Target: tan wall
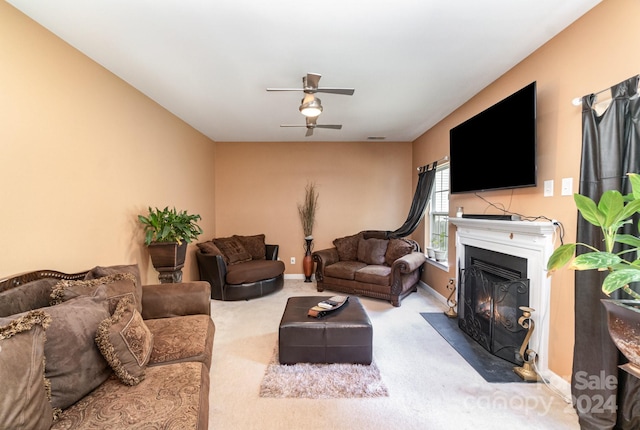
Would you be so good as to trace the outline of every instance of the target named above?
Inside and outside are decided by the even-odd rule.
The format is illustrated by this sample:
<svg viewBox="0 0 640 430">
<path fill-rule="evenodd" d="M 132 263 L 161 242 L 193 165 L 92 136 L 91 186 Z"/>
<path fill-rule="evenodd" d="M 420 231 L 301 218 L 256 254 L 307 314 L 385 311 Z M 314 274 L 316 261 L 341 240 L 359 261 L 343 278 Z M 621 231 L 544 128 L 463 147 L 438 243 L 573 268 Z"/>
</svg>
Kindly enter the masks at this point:
<svg viewBox="0 0 640 430">
<path fill-rule="evenodd" d="M 215 160 L 216 184 L 216 237 L 222 237 L 235 234 L 265 234 L 267 242 L 280 244 L 280 257 L 286 266 L 286 275 L 299 275 L 303 273 L 302 262 L 304 255 L 304 236 L 298 214 L 297 204 L 303 201 L 307 182 L 315 182 L 319 194 L 317 218 L 313 233 L 315 250 L 331 247 L 334 239 L 368 229 L 394 230 L 403 223 L 409 210 L 413 193 L 411 186 L 412 177 L 418 175 L 411 167 L 411 143 L 361 142 L 338 143 L 334 142 L 242 143 L 217 143 Z M 296 265 L 290 265 L 290 257 L 296 257 Z"/>
<path fill-rule="evenodd" d="M 84 270 L 96 265 L 140 263 L 144 281 L 157 282 L 157 274 L 151 266 L 136 216 L 150 206 L 173 206 L 203 216 L 202 226 L 209 235 L 214 231 L 214 143 L 149 99 L 56 37 L 5 2 L 0 2 L 0 155 L 3 165 L 0 171 L 0 201 L 2 205 L 0 227 L 3 248 L 0 270 L 0 277 L 35 269 L 52 269 L 71 272 Z M 192 244 L 184 273 L 185 279 L 197 279 Z"/>
<path fill-rule="evenodd" d="M 572 197 L 559 195 L 562 178 L 571 177 L 574 181 L 574 192 L 578 191 L 579 170 L 581 143 L 581 108 L 570 104 L 573 98 L 601 90 L 640 73 L 640 57 L 635 52 L 635 41 L 640 38 L 640 29 L 630 17 L 640 16 L 640 2 L 633 0 L 606 0 L 583 17 L 414 142 L 414 165 L 420 165 L 448 154 L 449 129 L 531 82 L 538 81 L 538 186 L 534 188 L 479 193 L 482 197 L 513 212 L 532 217 L 541 216 L 561 221 L 565 229 L 565 242 L 575 241 L 575 228 L 576 212 Z M 565 270 L 553 276 L 551 296 L 551 332 L 549 366 L 552 371 L 568 379 L 571 371 L 571 359 L 573 351 L 573 335 L 574 289 L 573 273 Z M 463 206 L 466 213 L 499 213 L 473 194 L 451 196 L 450 212 L 453 216 L 456 206 Z M 448 273 L 434 268 L 425 272 L 424 281 L 444 295 L 446 282 L 449 277 L 455 277 L 456 270 L 453 266 Z M 544 180 L 555 180 L 554 197 L 543 197 L 543 184 Z M 451 228 L 450 259 L 453 265 L 455 227 Z M 500 159 L 496 158 L 495 168 L 499 168 Z"/>
</svg>

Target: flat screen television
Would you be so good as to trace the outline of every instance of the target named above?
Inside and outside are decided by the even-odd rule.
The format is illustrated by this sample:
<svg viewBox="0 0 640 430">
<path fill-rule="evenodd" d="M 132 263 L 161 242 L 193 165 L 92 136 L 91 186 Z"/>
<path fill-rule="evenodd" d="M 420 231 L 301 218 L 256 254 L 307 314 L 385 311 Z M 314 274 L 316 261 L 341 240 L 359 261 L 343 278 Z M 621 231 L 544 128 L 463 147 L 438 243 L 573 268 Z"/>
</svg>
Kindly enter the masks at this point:
<svg viewBox="0 0 640 430">
<path fill-rule="evenodd" d="M 536 144 L 536 81 L 532 83 L 450 130 L 450 194 L 537 186 Z"/>
</svg>

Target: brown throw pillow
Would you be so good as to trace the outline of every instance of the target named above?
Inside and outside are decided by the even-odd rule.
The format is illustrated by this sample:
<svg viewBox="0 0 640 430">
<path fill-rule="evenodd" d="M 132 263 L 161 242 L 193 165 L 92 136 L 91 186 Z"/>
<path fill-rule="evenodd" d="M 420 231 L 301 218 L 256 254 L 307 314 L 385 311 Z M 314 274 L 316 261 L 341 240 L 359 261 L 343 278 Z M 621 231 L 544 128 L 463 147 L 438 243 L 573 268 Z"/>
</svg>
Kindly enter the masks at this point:
<svg viewBox="0 0 640 430">
<path fill-rule="evenodd" d="M 49 383 L 45 378 L 45 331 L 51 322 L 51 317 L 41 310 L 35 310 L 19 316 L 4 318 L 0 318 L 0 381 L 2 381 L 2 393 L 0 397 L 0 427 L 10 429 L 49 429 L 53 422 L 53 410 L 49 401 L 51 393 Z"/>
<path fill-rule="evenodd" d="M 360 239 L 358 244 L 357 257 L 358 261 L 373 265 L 383 265 L 385 262 L 385 253 L 386 253 L 389 241 L 385 239 L 373 239 Z"/>
<path fill-rule="evenodd" d="M 51 403 L 54 408 L 66 409 L 100 385 L 112 375 L 112 371 L 108 364 L 101 354 L 95 342 L 96 331 L 100 323 L 111 315 L 108 310 L 108 303 L 103 292 L 99 291 L 96 296 L 83 296 L 75 298 L 57 305 L 41 309 L 51 316 L 51 324 L 46 333 L 45 351 L 46 361 L 45 373 L 51 384 Z"/>
<path fill-rule="evenodd" d="M 231 265 L 251 260 L 251 254 L 247 251 L 239 240 L 235 237 L 228 237 L 226 238 L 218 238 L 214 239 L 214 243 L 227 258 L 229 262 L 227 263 Z"/>
<path fill-rule="evenodd" d="M 126 297 L 120 300 L 113 315 L 100 323 L 96 336 L 96 344 L 116 375 L 124 384 L 132 386 L 136 385 L 144 379 L 145 371 L 153 346 L 153 335 L 147 327 L 140 314 L 135 308 L 130 298 Z"/>
<path fill-rule="evenodd" d="M 135 276 L 136 280 L 136 285 L 141 291 L 142 287 L 142 283 L 139 268 L 137 264 L 133 264 L 129 265 L 100 266 L 95 267 L 86 273 L 84 280 L 101 278 L 106 276 L 121 273 L 130 273 Z"/>
<path fill-rule="evenodd" d="M 59 279 L 53 278 L 45 278 L 22 284 L 16 287 L 0 292 L 0 317 L 10 316 L 25 312 L 38 308 L 48 306 L 50 302 L 50 295 L 54 286 L 59 282 Z"/>
<path fill-rule="evenodd" d="M 103 289 L 109 302 L 109 310 L 112 314 L 119 300 L 126 296 L 130 296 L 134 298 L 136 308 L 140 313 L 142 310 L 142 289 L 138 287 L 136 279 L 134 275 L 130 273 L 118 273 L 94 279 L 74 281 L 66 280 L 60 281 L 55 285 L 51 294 L 51 305 L 55 305 L 79 296 L 88 295 L 95 295 L 98 289 Z"/>
<path fill-rule="evenodd" d="M 244 248 L 248 251 L 252 258 L 252 260 L 264 260 L 266 255 L 265 236 L 263 233 L 258 235 L 248 236 L 233 236 L 240 241 Z"/>
<path fill-rule="evenodd" d="M 385 256 L 385 261 L 387 265 L 391 266 L 394 261 L 403 256 L 411 253 L 414 249 L 413 245 L 405 240 L 401 239 L 394 238 L 389 241 L 388 247 Z"/>
<path fill-rule="evenodd" d="M 357 235 L 348 236 L 340 238 L 335 239 L 333 243 L 337 250 L 340 261 L 357 261 L 358 244 L 362 234 L 355 234 Z"/>
</svg>

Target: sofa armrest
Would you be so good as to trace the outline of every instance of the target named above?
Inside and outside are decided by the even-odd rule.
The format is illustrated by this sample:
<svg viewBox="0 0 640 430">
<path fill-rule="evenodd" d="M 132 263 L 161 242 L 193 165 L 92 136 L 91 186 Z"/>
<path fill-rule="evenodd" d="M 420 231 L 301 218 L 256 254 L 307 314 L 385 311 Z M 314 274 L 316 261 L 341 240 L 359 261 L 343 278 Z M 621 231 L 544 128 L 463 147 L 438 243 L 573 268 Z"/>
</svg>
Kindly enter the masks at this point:
<svg viewBox="0 0 640 430">
<path fill-rule="evenodd" d="M 142 313 L 143 319 L 151 319 L 200 314 L 210 315 L 210 283 L 203 281 L 191 281 L 193 282 L 172 283 L 168 283 L 152 285 L 143 285 L 142 306 Z"/>
<path fill-rule="evenodd" d="M 265 256 L 267 260 L 277 260 L 278 258 L 279 249 L 279 245 L 271 244 L 267 244 L 265 245 L 266 249 L 266 256 Z"/>
<path fill-rule="evenodd" d="M 313 261 L 316 262 L 316 279 L 319 281 L 323 281 L 324 277 L 324 271 L 327 266 L 339 262 L 339 256 L 336 247 L 330 248 L 313 252 L 312 255 Z"/>
<path fill-rule="evenodd" d="M 392 268 L 394 272 L 397 270 L 402 274 L 410 273 L 421 267 L 426 261 L 425 255 L 421 252 L 412 252 L 401 257 L 395 260 L 392 265 Z"/>
</svg>

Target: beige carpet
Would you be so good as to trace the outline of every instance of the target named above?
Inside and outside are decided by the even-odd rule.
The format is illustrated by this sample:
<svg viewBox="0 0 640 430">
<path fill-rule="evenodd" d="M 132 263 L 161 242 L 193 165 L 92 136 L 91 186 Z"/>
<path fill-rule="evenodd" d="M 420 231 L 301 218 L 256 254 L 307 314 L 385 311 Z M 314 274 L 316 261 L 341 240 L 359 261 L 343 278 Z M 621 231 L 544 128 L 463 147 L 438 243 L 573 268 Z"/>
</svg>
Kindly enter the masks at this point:
<svg viewBox="0 0 640 430">
<path fill-rule="evenodd" d="M 300 363 L 292 365 L 279 365 L 276 347 L 272 358 L 267 367 L 260 389 L 260 397 L 325 399 L 332 398 L 377 397 L 388 396 L 388 391 L 382 380 L 379 370 L 373 361 L 371 365 L 349 364 L 322 364 Z"/>
<path fill-rule="evenodd" d="M 453 429 L 500 430 L 528 429 L 535 430 L 579 429 L 575 412 L 559 397 L 542 384 L 488 384 L 419 313 L 443 311 L 444 307 L 422 288 L 402 301 L 401 308 L 395 308 L 385 301 L 366 298 L 360 298 L 373 324 L 373 356 L 389 396 L 340 398 L 261 397 L 260 388 L 278 340 L 278 328 L 288 297 L 307 295 L 335 295 L 331 292 L 317 293 L 314 283 L 286 279 L 283 290 L 260 299 L 235 302 L 212 301 L 211 309 L 216 328 L 211 369 L 209 428 L 217 430 L 285 430 L 309 428 L 316 430 L 348 429 L 353 430 L 449 430 Z"/>
</svg>

